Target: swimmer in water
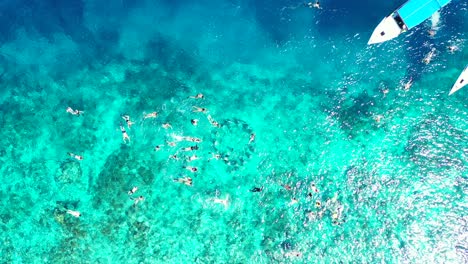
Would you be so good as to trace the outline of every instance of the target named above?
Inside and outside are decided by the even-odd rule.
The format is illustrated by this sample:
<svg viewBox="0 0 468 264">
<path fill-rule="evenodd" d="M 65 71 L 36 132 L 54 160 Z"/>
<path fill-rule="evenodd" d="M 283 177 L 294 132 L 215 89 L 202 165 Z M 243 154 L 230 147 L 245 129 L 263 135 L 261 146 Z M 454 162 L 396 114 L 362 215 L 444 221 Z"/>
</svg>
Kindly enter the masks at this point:
<svg viewBox="0 0 468 264">
<path fill-rule="evenodd" d="M 298 200 L 294 197 L 293 197 L 290 202 L 289 205 L 290 206 L 298 203 Z"/>
<path fill-rule="evenodd" d="M 413 83 L 413 81 L 411 77 L 410 79 L 406 84 L 405 82 L 404 89 L 406 91 L 408 91 L 411 87 Z"/>
<path fill-rule="evenodd" d="M 425 57 L 423 60 L 423 61 L 426 65 L 430 63 L 435 54 L 435 49 L 432 49 Z"/>
<path fill-rule="evenodd" d="M 255 134 L 253 133 L 250 135 L 249 144 L 252 143 L 255 139 Z"/>
<path fill-rule="evenodd" d="M 67 154 L 73 158 L 77 159 L 78 160 L 83 160 L 84 159 L 83 156 L 77 155 L 73 153 L 68 152 Z"/>
<path fill-rule="evenodd" d="M 191 119 L 191 123 L 193 126 L 197 126 L 199 121 L 198 119 Z"/>
<path fill-rule="evenodd" d="M 260 187 L 254 187 L 250 190 L 248 191 L 253 192 L 261 192 L 263 189 L 263 185 L 262 187 L 258 188 Z"/>
<path fill-rule="evenodd" d="M 208 115 L 207 117 L 209 121 L 212 125 L 212 126 L 217 127 L 221 127 L 221 125 L 210 116 L 212 115 Z"/>
<path fill-rule="evenodd" d="M 454 52 L 459 50 L 458 46 L 454 45 L 451 45 L 447 47 L 448 51 L 453 54 Z"/>
<path fill-rule="evenodd" d="M 192 183 L 192 178 L 188 177 L 183 177 L 185 178 L 181 178 L 175 179 L 172 181 L 182 183 L 188 186 L 192 186 L 193 182 Z"/>
<path fill-rule="evenodd" d="M 173 142 L 166 141 L 166 144 L 171 147 L 175 147 L 177 145 L 175 144 L 177 143 Z"/>
<path fill-rule="evenodd" d="M 144 201 L 145 198 L 142 196 L 140 196 L 136 198 L 130 197 L 130 199 L 134 201 L 134 206 L 135 206 L 140 202 Z"/>
<path fill-rule="evenodd" d="M 195 155 L 191 155 L 193 156 L 187 157 L 187 162 L 191 162 L 192 161 L 200 159 L 199 158 L 199 157 Z"/>
<path fill-rule="evenodd" d="M 198 143 L 202 142 L 203 141 L 199 138 L 187 136 L 187 137 L 182 138 L 187 141 Z"/>
<path fill-rule="evenodd" d="M 314 2 L 316 3 L 310 2 L 306 3 L 306 5 L 310 8 L 312 8 L 321 9 L 320 2 L 318 1 Z"/>
<path fill-rule="evenodd" d="M 83 111 L 78 110 L 74 110 L 70 107 L 67 107 L 66 112 L 70 113 L 70 114 L 79 116 L 85 112 Z"/>
<path fill-rule="evenodd" d="M 201 93 L 196 94 L 198 95 L 193 96 L 189 96 L 189 98 L 196 99 L 204 99 L 204 95 Z"/>
<path fill-rule="evenodd" d="M 182 167 L 184 168 L 192 172 L 193 172 L 193 173 L 198 171 L 198 168 L 190 166 L 184 166 L 186 167 Z"/>
<path fill-rule="evenodd" d="M 208 159 L 208 161 L 212 159 L 214 159 L 219 160 L 221 157 L 221 155 L 216 153 L 211 153 L 212 155 L 212 157 Z"/>
<path fill-rule="evenodd" d="M 317 200 L 315 204 L 316 207 L 319 208 L 321 207 L 321 202 Z"/>
<path fill-rule="evenodd" d="M 165 129 L 167 129 L 171 128 L 172 130 L 172 126 L 168 123 L 164 123 L 163 125 L 162 123 L 162 127 Z"/>
<path fill-rule="evenodd" d="M 67 210 L 66 213 L 71 215 L 77 218 L 78 218 L 82 215 L 81 214 L 79 211 Z"/>
<path fill-rule="evenodd" d="M 161 150 L 162 145 L 157 145 L 156 147 L 155 145 L 154 151 L 158 151 Z"/>
<path fill-rule="evenodd" d="M 135 123 L 130 120 L 130 116 L 128 115 L 122 115 L 122 117 L 125 121 L 127 125 L 127 126 L 130 130 L 131 126 Z"/>
<path fill-rule="evenodd" d="M 294 257 L 299 258 L 303 256 L 303 254 L 301 252 L 297 251 L 289 251 L 291 252 L 287 252 L 284 256 L 289 258 Z"/>
<path fill-rule="evenodd" d="M 197 112 L 206 113 L 207 111 L 207 109 L 205 108 L 200 107 L 196 106 L 193 106 L 192 108 L 192 112 Z"/>
<path fill-rule="evenodd" d="M 320 192 L 319 191 L 316 186 L 315 183 L 312 182 L 310 185 L 310 187 L 312 190 L 313 191 L 316 193 Z"/>
<path fill-rule="evenodd" d="M 288 189 L 288 191 L 292 190 L 292 187 L 290 185 L 286 184 L 280 186 L 284 187 L 287 191 Z"/>
<path fill-rule="evenodd" d="M 194 146 L 187 147 L 180 149 L 183 151 L 192 151 L 197 150 L 200 148 L 196 145 Z"/>
<path fill-rule="evenodd" d="M 169 157 L 170 159 L 179 160 L 178 156 L 175 154 L 174 155 L 170 155 Z"/>
<path fill-rule="evenodd" d="M 158 115 L 158 113 L 156 112 L 151 112 L 153 113 L 146 114 L 144 115 L 144 119 L 152 118 L 156 118 Z"/>
<path fill-rule="evenodd" d="M 128 191 L 128 195 L 130 195 L 130 196 L 134 194 L 138 189 L 139 188 L 135 186 L 133 187 L 132 188 L 132 189 Z"/>
<path fill-rule="evenodd" d="M 120 129 L 121 130 L 124 143 L 128 143 L 126 141 L 127 139 L 130 143 L 130 138 L 125 129 L 121 124 Z"/>
<path fill-rule="evenodd" d="M 225 199 L 213 198 L 213 202 L 219 204 L 221 204 L 225 206 L 225 208 L 227 208 L 229 204 L 228 205 L 229 201 L 229 194 L 228 196 L 227 194 Z"/>
</svg>

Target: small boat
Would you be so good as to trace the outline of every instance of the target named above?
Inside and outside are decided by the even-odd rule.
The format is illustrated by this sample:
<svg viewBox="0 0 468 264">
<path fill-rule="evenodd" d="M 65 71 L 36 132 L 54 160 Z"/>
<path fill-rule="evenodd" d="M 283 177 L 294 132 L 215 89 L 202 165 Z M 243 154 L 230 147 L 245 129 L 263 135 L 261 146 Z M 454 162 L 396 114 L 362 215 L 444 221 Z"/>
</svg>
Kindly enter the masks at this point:
<svg viewBox="0 0 468 264">
<path fill-rule="evenodd" d="M 381 21 L 372 34 L 368 44 L 372 44 L 384 42 L 394 38 L 406 31 L 420 24 L 450 2 L 452 0 L 410 0 Z"/>
<path fill-rule="evenodd" d="M 468 84 L 468 65 L 467 65 L 453 86 L 449 94 L 450 95 L 454 93 L 462 88 L 466 85 Z"/>
</svg>

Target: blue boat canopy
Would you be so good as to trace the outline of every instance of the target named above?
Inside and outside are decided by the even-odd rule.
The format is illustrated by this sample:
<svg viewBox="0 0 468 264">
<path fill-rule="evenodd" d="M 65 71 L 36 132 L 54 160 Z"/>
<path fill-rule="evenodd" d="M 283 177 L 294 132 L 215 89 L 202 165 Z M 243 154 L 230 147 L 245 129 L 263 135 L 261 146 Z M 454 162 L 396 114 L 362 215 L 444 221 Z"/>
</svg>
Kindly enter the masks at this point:
<svg viewBox="0 0 468 264">
<path fill-rule="evenodd" d="M 399 15 L 409 30 L 410 29 L 416 26 L 424 21 L 441 8 L 449 3 L 452 0 L 411 0 L 406 3 L 397 11 Z"/>
</svg>

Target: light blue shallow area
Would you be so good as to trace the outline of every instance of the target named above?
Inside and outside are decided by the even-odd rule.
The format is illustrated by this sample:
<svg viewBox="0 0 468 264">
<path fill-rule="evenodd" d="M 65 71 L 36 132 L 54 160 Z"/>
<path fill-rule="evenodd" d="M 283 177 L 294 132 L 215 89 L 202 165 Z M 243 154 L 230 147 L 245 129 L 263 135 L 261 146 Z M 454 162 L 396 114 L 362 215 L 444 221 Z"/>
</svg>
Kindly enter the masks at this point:
<svg viewBox="0 0 468 264">
<path fill-rule="evenodd" d="M 448 97 L 449 90 L 467 61 L 467 2 L 454 1 L 443 9 L 434 37 L 426 33 L 435 25 L 425 22 L 397 40 L 373 46 L 365 45 L 374 27 L 394 4 L 371 1 L 321 1 L 322 9 L 310 9 L 301 1 L 233 0 L 205 1 L 95 1 L 2 1 L 0 21 L 0 121 L 2 129 L 0 140 L 0 263 L 467 263 L 467 228 L 468 88 Z M 193 187 L 173 180 L 185 177 L 192 177 Z M 67 107 L 84 111 L 79 117 L 66 112 Z M 131 142 L 124 142 L 119 125 L 124 126 Z M 422 61 L 432 49 L 435 55 L 428 65 Z M 129 115 L 134 123 L 129 129 L 121 115 Z M 81 212 L 79 219 L 67 213 L 68 209 Z M 83 161 L 69 157 L 68 151 L 84 157 Z M 198 137 L 201 143 L 186 141 L 183 137 Z M 193 112 L 195 106 L 208 109 L 206 113 Z M 144 118 L 153 111 L 159 112 L 157 118 Z M 139 189 L 131 196 L 127 193 L 134 185 Z M 189 98 L 201 92 L 205 99 Z M 134 205 L 136 197 L 143 196 L 144 200 Z M 261 192 L 251 192 L 253 187 L 263 188 Z M 198 150 L 184 150 L 197 144 Z M 195 174 L 186 167 L 197 167 Z M 200 159 L 189 161 L 194 154 Z"/>
<path fill-rule="evenodd" d="M 436 12 L 449 3 L 452 0 L 411 0 L 406 2 L 402 7 L 398 9 L 398 13 L 403 20 L 406 26 L 410 29 L 418 25 L 430 17 Z"/>
</svg>

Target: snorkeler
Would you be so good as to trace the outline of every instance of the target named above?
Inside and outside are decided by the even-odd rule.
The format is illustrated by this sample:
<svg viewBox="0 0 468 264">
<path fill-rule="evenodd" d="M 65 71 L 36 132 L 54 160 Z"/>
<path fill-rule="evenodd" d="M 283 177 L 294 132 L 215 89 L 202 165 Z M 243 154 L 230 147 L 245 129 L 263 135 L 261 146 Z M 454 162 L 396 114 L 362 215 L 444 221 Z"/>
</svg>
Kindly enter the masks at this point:
<svg viewBox="0 0 468 264">
<path fill-rule="evenodd" d="M 124 143 L 126 143 L 126 141 L 127 139 L 130 143 L 130 138 L 125 129 L 121 124 L 120 126 L 120 130 L 121 130 Z"/>
<path fill-rule="evenodd" d="M 447 47 L 447 48 L 450 53 L 454 53 L 454 52 L 459 50 L 458 46 L 454 45 L 451 45 Z"/>
<path fill-rule="evenodd" d="M 158 115 L 158 113 L 156 112 L 152 112 L 148 114 L 144 114 L 144 119 L 152 118 L 156 118 Z"/>
<path fill-rule="evenodd" d="M 134 206 L 135 206 L 140 202 L 142 202 L 145 198 L 142 196 L 140 196 L 136 198 L 130 197 L 130 199 L 134 201 Z"/>
<path fill-rule="evenodd" d="M 436 51 L 434 47 L 425 57 L 423 60 L 423 61 L 425 64 L 429 64 L 434 56 L 435 55 L 435 51 Z"/>
<path fill-rule="evenodd" d="M 257 136 L 253 133 L 250 135 L 249 144 L 251 143 L 255 140 L 255 136 Z"/>
<path fill-rule="evenodd" d="M 182 138 L 184 139 L 184 140 L 192 142 L 199 143 L 203 141 L 199 138 L 187 136 Z"/>
<path fill-rule="evenodd" d="M 129 129 L 131 128 L 131 126 L 135 123 L 130 120 L 130 116 L 128 115 L 122 115 L 121 117 L 124 119 Z"/>
<path fill-rule="evenodd" d="M 73 158 L 77 159 L 78 160 L 83 160 L 84 159 L 83 156 L 77 155 L 73 153 L 68 152 L 67 154 Z"/>
<path fill-rule="evenodd" d="M 205 108 L 200 107 L 196 106 L 193 106 L 192 108 L 192 112 L 197 112 L 206 113 L 207 111 L 207 109 Z"/>
<path fill-rule="evenodd" d="M 404 88 L 405 91 L 408 91 L 411 87 L 413 83 L 413 81 L 411 77 L 409 81 L 405 83 Z"/>
<path fill-rule="evenodd" d="M 172 130 L 172 126 L 168 123 L 164 123 L 163 125 L 162 123 L 162 127 L 165 129 L 171 128 Z"/>
<path fill-rule="evenodd" d="M 132 188 L 132 189 L 128 191 L 128 195 L 130 195 L 130 196 L 134 194 L 138 189 L 139 188 L 135 186 L 133 187 Z"/>
<path fill-rule="evenodd" d="M 212 115 L 208 115 L 207 117 L 209 121 L 212 125 L 212 126 L 217 127 L 221 127 L 221 125 L 210 116 Z"/>
<path fill-rule="evenodd" d="M 298 201 L 294 196 L 289 203 L 288 205 L 290 206 L 298 203 Z"/>
<path fill-rule="evenodd" d="M 191 155 L 193 156 L 187 157 L 187 162 L 190 162 L 194 160 L 198 160 L 199 158 L 199 157 L 195 155 Z"/>
<path fill-rule="evenodd" d="M 227 194 L 225 199 L 213 198 L 213 202 L 216 203 L 224 205 L 226 209 L 228 207 L 229 199 L 229 194 L 228 196 Z"/>
<path fill-rule="evenodd" d="M 260 187 L 254 187 L 250 190 L 248 191 L 253 192 L 261 192 L 263 189 L 263 185 L 262 187 L 258 188 Z"/>
<path fill-rule="evenodd" d="M 312 182 L 310 185 L 310 189 L 311 188 L 313 192 L 318 193 L 319 191 L 316 186 L 315 183 Z"/>
<path fill-rule="evenodd" d="M 190 166 L 184 166 L 186 167 L 182 167 L 192 172 L 197 172 L 198 170 L 198 168 Z"/>
<path fill-rule="evenodd" d="M 314 2 L 316 3 L 310 2 L 306 3 L 306 7 L 307 5 L 310 9 L 311 8 L 321 9 L 320 2 L 318 1 Z"/>
<path fill-rule="evenodd" d="M 176 182 L 182 183 L 188 186 L 192 186 L 193 182 L 192 183 L 192 178 L 188 177 L 183 177 L 185 178 L 179 178 L 172 180 L 175 182 Z"/>
<path fill-rule="evenodd" d="M 77 218 L 78 218 L 82 215 L 81 214 L 79 211 L 67 210 L 66 213 L 71 215 Z"/>
<path fill-rule="evenodd" d="M 192 151 L 197 150 L 200 148 L 196 145 L 194 146 L 187 147 L 180 149 L 183 151 Z"/>
<path fill-rule="evenodd" d="M 78 110 L 74 110 L 70 107 L 67 107 L 66 112 L 70 113 L 70 114 L 79 116 L 85 112 L 83 111 Z"/>
<path fill-rule="evenodd" d="M 204 99 L 204 95 L 201 93 L 199 93 L 195 96 L 189 96 L 189 98 L 196 99 Z"/>
</svg>

